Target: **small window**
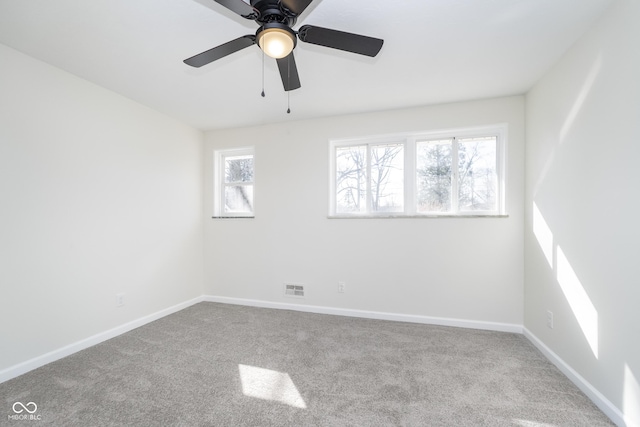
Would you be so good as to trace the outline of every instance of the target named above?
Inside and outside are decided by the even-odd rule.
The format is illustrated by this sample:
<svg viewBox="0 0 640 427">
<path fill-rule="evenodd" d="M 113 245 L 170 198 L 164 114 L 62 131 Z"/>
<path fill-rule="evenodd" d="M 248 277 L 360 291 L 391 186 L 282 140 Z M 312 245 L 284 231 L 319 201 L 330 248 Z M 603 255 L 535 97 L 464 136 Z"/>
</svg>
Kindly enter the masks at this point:
<svg viewBox="0 0 640 427">
<path fill-rule="evenodd" d="M 504 213 L 504 171 L 503 164 L 506 129 L 505 125 L 482 128 L 464 129 L 456 131 L 369 138 L 365 140 L 331 141 L 331 185 L 330 216 L 433 216 L 500 215 Z"/>
<path fill-rule="evenodd" d="M 254 148 L 249 148 L 236 149 L 214 151 L 214 159 L 215 164 L 214 171 L 214 217 L 254 217 Z"/>
</svg>

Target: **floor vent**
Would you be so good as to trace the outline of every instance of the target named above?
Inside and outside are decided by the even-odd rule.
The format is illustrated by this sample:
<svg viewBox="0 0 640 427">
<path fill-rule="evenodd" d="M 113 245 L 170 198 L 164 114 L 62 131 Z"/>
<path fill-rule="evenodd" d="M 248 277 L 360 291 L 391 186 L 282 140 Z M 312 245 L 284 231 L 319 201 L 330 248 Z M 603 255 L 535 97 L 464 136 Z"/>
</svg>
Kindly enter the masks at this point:
<svg viewBox="0 0 640 427">
<path fill-rule="evenodd" d="M 286 284 L 285 282 L 284 287 L 284 295 L 289 297 L 293 297 L 304 298 L 304 287 L 303 285 L 295 284 Z"/>
</svg>

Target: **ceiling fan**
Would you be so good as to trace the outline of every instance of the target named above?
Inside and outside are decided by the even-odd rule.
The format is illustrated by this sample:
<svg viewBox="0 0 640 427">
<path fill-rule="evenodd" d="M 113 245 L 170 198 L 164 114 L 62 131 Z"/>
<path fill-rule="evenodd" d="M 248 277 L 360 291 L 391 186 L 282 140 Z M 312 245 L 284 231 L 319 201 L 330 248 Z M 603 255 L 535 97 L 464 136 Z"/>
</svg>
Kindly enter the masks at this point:
<svg viewBox="0 0 640 427">
<path fill-rule="evenodd" d="M 195 67 L 200 67 L 257 43 L 266 55 L 276 59 L 285 91 L 295 90 L 301 87 L 293 53 L 298 39 L 304 42 L 373 57 L 377 55 L 383 44 L 383 40 L 366 36 L 310 25 L 303 25 L 297 32 L 291 28 L 296 22 L 297 17 L 308 7 L 313 0 L 250 0 L 250 4 L 242 0 L 214 0 L 219 4 L 246 19 L 253 20 L 260 26 L 255 34 L 243 36 L 184 60 L 186 64 Z"/>
</svg>

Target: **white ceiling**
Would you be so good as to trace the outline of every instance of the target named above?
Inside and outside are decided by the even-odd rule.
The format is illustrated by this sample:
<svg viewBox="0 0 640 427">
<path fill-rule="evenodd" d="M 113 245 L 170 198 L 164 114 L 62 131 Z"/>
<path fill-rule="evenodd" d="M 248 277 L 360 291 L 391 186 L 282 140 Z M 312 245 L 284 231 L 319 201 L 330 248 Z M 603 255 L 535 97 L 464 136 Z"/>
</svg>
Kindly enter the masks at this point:
<svg viewBox="0 0 640 427">
<path fill-rule="evenodd" d="M 290 92 L 291 114 L 286 114 L 287 102 L 275 61 L 269 58 L 265 62 L 265 99 L 260 96 L 262 84 L 262 54 L 257 46 L 253 46 L 198 69 L 185 65 L 182 60 L 242 35 L 255 33 L 258 24 L 238 16 L 211 0 L 0 0 L 0 42 L 80 77 L 116 92 L 200 129 L 205 130 L 458 101 L 525 93 L 608 7 L 613 0 L 317 0 L 299 18 L 295 28 L 308 24 L 382 38 L 385 42 L 379 56 L 371 58 L 300 42 L 294 51 L 303 88 Z"/>
</svg>

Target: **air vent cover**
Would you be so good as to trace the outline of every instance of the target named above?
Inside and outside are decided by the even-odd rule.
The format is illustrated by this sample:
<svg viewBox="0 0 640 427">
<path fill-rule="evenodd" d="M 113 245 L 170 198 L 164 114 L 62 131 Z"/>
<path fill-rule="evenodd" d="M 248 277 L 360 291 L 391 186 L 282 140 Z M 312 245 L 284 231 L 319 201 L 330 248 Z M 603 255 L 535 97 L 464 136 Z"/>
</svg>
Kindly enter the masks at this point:
<svg viewBox="0 0 640 427">
<path fill-rule="evenodd" d="M 304 298 L 304 285 L 299 284 L 295 284 L 285 283 L 284 286 L 284 295 L 290 297 Z"/>
</svg>

